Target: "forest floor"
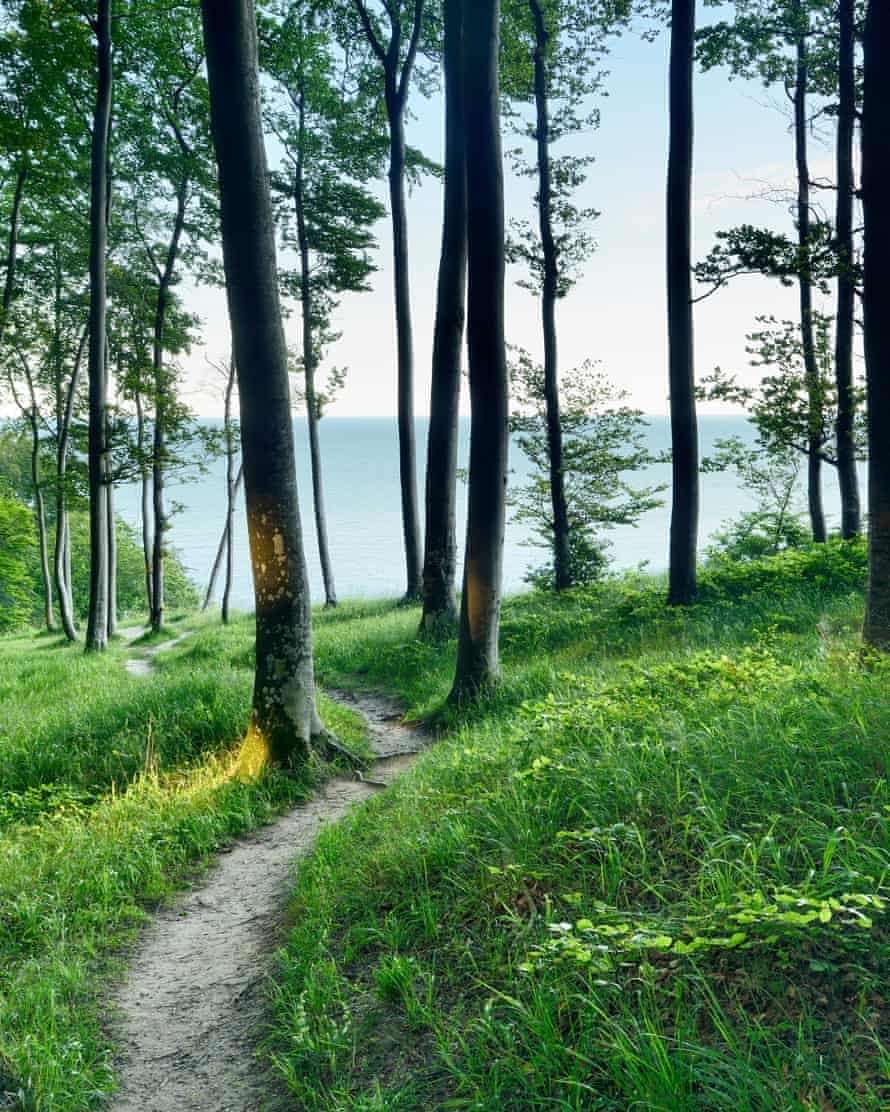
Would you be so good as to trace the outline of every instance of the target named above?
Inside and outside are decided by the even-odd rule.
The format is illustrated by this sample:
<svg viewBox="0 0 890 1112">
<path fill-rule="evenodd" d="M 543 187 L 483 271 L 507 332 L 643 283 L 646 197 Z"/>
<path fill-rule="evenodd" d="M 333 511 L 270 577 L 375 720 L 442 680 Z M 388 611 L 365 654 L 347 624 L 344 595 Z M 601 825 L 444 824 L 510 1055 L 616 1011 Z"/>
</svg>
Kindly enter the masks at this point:
<svg viewBox="0 0 890 1112">
<path fill-rule="evenodd" d="M 418 611 L 391 603 L 353 603 L 316 615 L 316 663 L 325 720 L 351 748 L 405 748 L 392 707 L 437 739 L 386 791 L 343 780 L 343 819 L 325 823 L 295 874 L 288 866 L 320 792 L 338 794 L 337 771 L 309 768 L 303 782 L 276 775 L 245 785 L 232 774 L 250 700 L 253 660 L 251 619 L 184 618 L 149 647 L 191 634 L 151 658 L 148 675 L 128 675 L 124 661 L 143 648 L 117 643 L 99 660 L 45 636 L 0 639 L 0 1106 L 64 1112 L 103 1107 L 225 1109 L 224 1097 L 183 1095 L 179 1075 L 204 1069 L 200 1059 L 164 1058 L 167 1046 L 192 1054 L 181 1019 L 227 1049 L 236 1073 L 270 1102 L 277 1090 L 302 1109 L 390 1112 L 436 1108 L 685 1112 L 887 1112 L 890 1097 L 890 665 L 860 648 L 864 548 L 834 543 L 768 560 L 706 568 L 697 606 L 670 611 L 660 582 L 634 575 L 560 597 L 530 594 L 506 601 L 502 625 L 503 682 L 488 699 L 459 709 L 447 704 L 455 642 L 417 640 Z M 220 963 L 236 962 L 235 978 L 165 1009 L 162 974 L 173 951 L 179 971 L 194 960 L 216 986 Z M 237 878 L 241 853 L 276 857 L 267 896 L 246 893 Z M 238 1050 L 264 1005 L 262 1060 Z M 297 829 L 280 852 L 274 823 L 293 815 Z M 260 898 L 270 914 L 232 942 Z M 139 1082 L 142 1058 L 160 1058 L 161 1075 Z M 268 973 L 263 992 L 251 982 L 257 966 Z M 116 1028 L 107 1002 L 119 988 Z"/>
<path fill-rule="evenodd" d="M 265 988 L 275 947 L 283 941 L 294 870 L 324 825 L 337 820 L 406 768 L 424 740 L 402 724 L 396 705 L 373 695 L 348 700 L 368 723 L 370 744 L 375 756 L 370 781 L 344 776 L 327 782 L 312 799 L 293 808 L 256 833 L 234 842 L 188 892 L 155 915 L 130 960 L 125 984 L 113 1002 L 113 1014 L 120 1016 L 111 1033 L 122 1053 L 117 1069 L 121 1084 L 112 1107 L 121 1112 L 179 1112 L 183 1109 L 211 1109 L 215 1112 L 251 1112 L 284 1104 L 274 1096 L 280 1081 L 257 1055 L 266 1013 Z"/>
</svg>

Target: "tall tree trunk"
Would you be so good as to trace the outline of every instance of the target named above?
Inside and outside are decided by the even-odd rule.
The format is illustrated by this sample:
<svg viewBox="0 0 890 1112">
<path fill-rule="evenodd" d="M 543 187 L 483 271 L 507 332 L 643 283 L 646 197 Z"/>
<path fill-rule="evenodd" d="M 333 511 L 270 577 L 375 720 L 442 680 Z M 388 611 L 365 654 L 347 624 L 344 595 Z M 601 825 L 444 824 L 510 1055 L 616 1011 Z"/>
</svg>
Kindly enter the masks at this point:
<svg viewBox="0 0 890 1112">
<path fill-rule="evenodd" d="M 32 377 L 28 372 L 27 379 L 31 404 L 28 414 L 32 440 L 31 461 L 31 474 L 34 497 L 34 513 L 38 534 L 41 574 L 44 603 L 44 622 L 47 630 L 52 632 L 55 628 L 52 600 L 52 578 L 50 572 L 44 495 L 40 472 L 40 419 Z"/>
<path fill-rule="evenodd" d="M 306 140 L 305 107 L 305 86 L 301 75 L 298 97 L 299 111 L 297 157 L 295 170 L 294 197 L 301 271 L 300 282 L 305 393 L 309 439 L 315 522 L 319 556 L 327 607 L 336 607 L 337 600 L 328 541 L 318 424 L 320 417 L 315 384 L 316 356 L 313 327 L 314 311 L 313 297 L 314 293 L 310 272 L 310 251 L 305 212 L 304 179 L 304 163 Z"/>
<path fill-rule="evenodd" d="M 226 567 L 221 613 L 223 623 L 228 625 L 230 614 L 230 603 L 233 572 L 234 550 L 234 513 L 236 481 L 234 475 L 234 464 L 235 450 L 232 426 L 232 396 L 236 381 L 236 366 L 233 359 L 230 366 L 225 396 L 226 481 L 226 490 L 227 506 L 225 536 L 225 549 Z M 239 480 L 242 471 L 239 467 Z"/>
<path fill-rule="evenodd" d="M 553 230 L 549 103 L 546 66 L 549 38 L 543 9 L 540 0 L 529 0 L 535 28 L 534 75 L 536 113 L 539 224 L 544 268 L 542 291 L 542 316 L 544 347 L 544 392 L 546 416 L 550 493 L 551 497 L 555 590 L 560 591 L 572 587 L 568 507 L 566 501 L 558 373 L 558 353 L 556 323 L 556 307 L 559 283 L 559 259 Z"/>
<path fill-rule="evenodd" d="M 89 441 L 88 458 L 90 505 L 90 595 L 86 642 L 87 651 L 103 651 L 107 642 L 108 535 L 106 486 L 108 466 L 106 436 L 106 275 L 108 180 L 107 166 L 113 77 L 112 73 L 111 0 L 97 0 L 97 14 L 94 26 L 97 40 L 97 94 L 93 125 L 91 161 L 90 250 L 90 324 L 88 369 L 89 381 Z"/>
<path fill-rule="evenodd" d="M 231 497 L 227 501 L 226 517 L 224 526 L 212 567 L 208 584 L 202 605 L 202 612 L 207 610 L 213 598 L 219 573 L 223 566 L 224 557 L 227 557 L 227 579 L 230 578 L 230 569 L 233 565 L 232 560 L 228 558 L 232 545 L 230 544 L 231 524 L 234 519 L 234 509 L 238 491 L 243 481 L 243 464 L 238 469 L 231 491 Z"/>
<path fill-rule="evenodd" d="M 444 60 L 446 105 L 444 213 L 433 349 L 431 399 L 427 457 L 425 554 L 422 580 L 423 596 L 422 631 L 453 626 L 457 620 L 455 589 L 457 561 L 456 520 L 456 478 L 458 447 L 460 386 L 466 307 L 467 236 L 467 172 L 464 133 L 465 128 L 463 44 L 464 0 L 445 0 Z"/>
<path fill-rule="evenodd" d="M 212 130 L 219 172 L 223 253 L 240 397 L 242 453 L 256 608 L 256 667 L 251 725 L 243 757 L 243 769 L 253 771 L 269 763 L 290 765 L 308 757 L 313 737 L 322 734 L 314 687 L 310 600 L 300 524 L 286 347 L 280 311 L 274 232 L 261 118 L 255 13 L 252 0 L 201 0 L 210 90 Z"/>
<path fill-rule="evenodd" d="M 854 144 L 856 108 L 855 25 L 855 0 L 839 0 L 839 95 L 837 133 L 837 183 L 836 236 L 839 268 L 837 290 L 837 307 L 835 361 L 837 396 L 836 453 L 841 502 L 841 534 L 846 539 L 857 536 L 861 528 L 860 494 L 856 467 L 854 375 L 854 342 L 856 290 L 853 271 L 854 257 L 854 197 L 855 193 Z"/>
<path fill-rule="evenodd" d="M 56 461 L 56 523 L 54 565 L 54 576 L 62 626 L 67 640 L 74 642 L 77 636 L 75 625 L 70 570 L 70 544 L 66 481 L 70 432 L 76 395 L 87 339 L 87 328 L 81 334 L 58 431 Z"/>
<path fill-rule="evenodd" d="M 114 482 L 110 476 L 106 487 L 107 499 L 108 554 L 108 596 L 107 633 L 109 638 L 115 636 L 117 631 L 117 569 L 118 553 L 116 523 L 114 503 Z"/>
<path fill-rule="evenodd" d="M 3 336 L 8 322 L 9 312 L 14 294 L 17 265 L 17 252 L 22 204 L 28 169 L 24 167 L 19 169 L 17 176 L 10 219 L 2 303 L 2 318 L 0 318 L 0 340 Z"/>
<path fill-rule="evenodd" d="M 386 97 L 390 136 L 390 163 L 388 175 L 393 237 L 394 275 L 398 374 L 397 399 L 401 499 L 407 582 L 405 598 L 409 600 L 420 598 L 422 589 L 421 544 L 417 486 L 414 399 L 414 362 L 407 229 L 407 211 L 405 187 L 406 147 L 404 129 L 404 101 L 398 96 L 395 75 L 387 75 Z"/>
<path fill-rule="evenodd" d="M 823 420 L 823 398 L 815 345 L 813 321 L 813 299 L 810 260 L 811 217 L 806 108 L 809 73 L 807 29 L 800 32 L 796 42 L 796 64 L 794 108 L 795 154 L 797 178 L 797 225 L 801 267 L 798 280 L 802 343 L 808 410 L 808 506 L 813 540 L 821 543 L 827 539 L 821 484 Z M 794 0 L 794 11 L 798 20 L 804 16 L 800 0 Z"/>
<path fill-rule="evenodd" d="M 870 0 L 864 36 L 864 96 L 862 138 L 865 274 L 864 303 L 866 372 L 868 401 L 869 476 L 868 493 L 869 517 L 869 575 L 864 630 L 865 643 L 885 650 L 890 648 L 890 314 L 886 311 L 890 300 L 890 205 L 887 198 L 887 184 L 890 179 L 890 132 L 887 128 L 887 107 L 890 102 L 890 7 L 882 0 Z"/>
<path fill-rule="evenodd" d="M 145 445 L 146 441 L 144 408 L 141 393 L 137 391 L 135 397 L 137 420 L 137 446 L 140 463 L 140 505 L 141 531 L 147 606 L 149 619 L 152 613 L 154 596 L 152 566 L 152 555 L 153 551 L 151 515 L 152 511 L 150 474 L 145 461 Z"/>
<path fill-rule="evenodd" d="M 508 451 L 508 388 L 504 326 L 504 206 L 499 93 L 499 0 L 470 0 L 465 7 L 465 31 L 466 161 L 473 180 L 468 196 L 468 331 L 470 386 L 472 412 L 467 537 L 455 681 L 451 698 L 457 700 L 472 697 L 498 681 L 498 642 L 501 599 Z"/>
<path fill-rule="evenodd" d="M 672 449 L 672 511 L 670 533 L 669 604 L 688 605 L 696 595 L 696 570 L 699 511 L 699 451 L 695 392 L 693 315 L 691 285 L 691 255 L 694 116 L 693 93 L 694 71 L 695 0 L 672 0 L 670 63 L 670 140 L 667 195 L 667 259 L 669 378 Z"/>
<path fill-rule="evenodd" d="M 153 518 L 152 541 L 152 588 L 150 622 L 152 630 L 161 631 L 165 606 L 164 577 L 164 562 L 166 535 L 168 525 L 165 507 L 165 483 L 167 407 L 170 385 L 164 363 L 164 339 L 170 292 L 185 222 L 188 192 L 188 179 L 183 179 L 177 189 L 177 206 L 173 229 L 163 270 L 159 271 L 153 335 L 153 368 L 155 404 L 152 457 L 152 502 Z"/>
</svg>

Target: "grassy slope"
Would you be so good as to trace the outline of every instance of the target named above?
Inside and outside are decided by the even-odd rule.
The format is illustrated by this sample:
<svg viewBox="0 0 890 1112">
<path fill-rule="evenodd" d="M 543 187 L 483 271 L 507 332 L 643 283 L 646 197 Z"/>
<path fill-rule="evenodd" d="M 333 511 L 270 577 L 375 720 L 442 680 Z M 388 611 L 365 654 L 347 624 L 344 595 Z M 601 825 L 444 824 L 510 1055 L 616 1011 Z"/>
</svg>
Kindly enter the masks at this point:
<svg viewBox="0 0 890 1112">
<path fill-rule="evenodd" d="M 25 1108 L 63 1111 L 96 1107 L 113 1088 L 109 1039 L 104 1028 L 99 990 L 115 969 L 116 953 L 144 917 L 144 908 L 164 897 L 222 842 L 271 818 L 276 810 L 308 793 L 312 784 L 274 776 L 247 786 L 230 779 L 232 745 L 244 731 L 252 681 L 249 646 L 252 622 L 244 620 L 225 631 L 196 621 L 198 631 L 178 652 L 156 658 L 158 675 L 141 679 L 125 674 L 119 646 L 97 659 L 48 637 L 0 640 L 0 1108 L 10 1091 Z M 352 714 L 325 702 L 323 712 L 329 725 L 356 747 L 364 730 Z"/>
<path fill-rule="evenodd" d="M 444 739 L 399 786 L 327 833 L 297 881 L 294 931 L 282 959 L 275 996 L 277 1024 L 269 1049 L 301 1107 L 331 1109 L 507 1108 L 709 1110 L 890 1109 L 890 923 L 886 901 L 890 896 L 890 668 L 861 658 L 857 644 L 863 571 L 862 551 L 833 547 L 706 576 L 702 604 L 683 614 L 668 614 L 656 587 L 627 583 L 557 601 L 532 596 L 511 602 L 504 611 L 505 681 L 496 698 L 470 715 L 443 717 Z M 413 641 L 416 614 L 394 610 L 322 630 L 319 665 L 327 683 L 363 682 L 401 694 L 417 716 L 436 710 L 448 689 L 454 647 Z"/>
<path fill-rule="evenodd" d="M 469 715 L 438 715 L 445 739 L 397 789 L 327 833 L 302 875 L 296 897 L 300 923 L 282 960 L 270 1050 L 305 1108 L 524 1108 L 866 1109 L 890 1106 L 886 981 L 888 948 L 881 906 L 890 842 L 886 766 L 890 700 L 883 666 L 863 670 L 855 649 L 863 558 L 833 547 L 823 554 L 724 572 L 705 582 L 705 603 L 686 614 L 668 614 L 656 587 L 630 583 L 561 600 L 530 596 L 508 603 L 504 615 L 505 682 L 495 698 Z M 89 661 L 49 639 L 0 642 L 0 1088 L 22 1088 L 26 1107 L 63 1110 L 95 1107 L 113 1086 L 97 992 L 144 912 L 228 836 L 257 824 L 308 787 L 277 777 L 246 787 L 227 779 L 231 743 L 243 729 L 251 679 L 250 622 L 207 625 L 158 662 L 158 675 L 144 681 L 123 674 L 119 651 Z M 416 612 L 371 604 L 318 615 L 316 640 L 320 678 L 329 685 L 363 682 L 401 694 L 418 718 L 437 711 L 449 685 L 454 646 L 415 642 Z M 333 726 L 355 746 L 357 723 L 327 705 Z"/>
</svg>

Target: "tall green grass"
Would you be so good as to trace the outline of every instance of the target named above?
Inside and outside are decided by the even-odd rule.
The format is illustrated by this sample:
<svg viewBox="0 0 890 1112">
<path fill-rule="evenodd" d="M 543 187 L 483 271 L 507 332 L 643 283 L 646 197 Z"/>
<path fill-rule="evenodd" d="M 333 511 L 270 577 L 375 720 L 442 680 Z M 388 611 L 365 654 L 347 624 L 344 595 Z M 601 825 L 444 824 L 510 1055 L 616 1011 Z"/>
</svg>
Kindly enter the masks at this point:
<svg viewBox="0 0 890 1112">
<path fill-rule="evenodd" d="M 311 771 L 302 781 L 274 775 L 252 784 L 235 783 L 230 776 L 233 748 L 246 726 L 252 682 L 250 662 L 251 622 L 245 618 L 223 632 L 207 622 L 192 621 L 196 631 L 178 651 L 156 657 L 157 674 L 144 678 L 127 675 L 120 646 L 101 657 L 89 657 L 50 638 L 0 639 L 0 1108 L 10 1093 L 14 1107 L 61 1112 L 99 1107 L 114 1089 L 106 995 L 130 939 L 148 912 L 227 839 L 269 820 L 284 806 L 305 797 L 313 788 Z M 325 701 L 322 709 L 328 725 L 355 746 L 362 744 L 363 727 L 353 714 Z"/>
<path fill-rule="evenodd" d="M 711 569 L 704 578 L 700 605 L 668 613 L 658 586 L 630 580 L 555 600 L 529 595 L 505 607 L 504 684 L 491 701 L 437 718 L 446 731 L 439 745 L 392 791 L 327 833 L 297 880 L 292 934 L 282 959 L 274 999 L 278 1022 L 268 1050 L 300 1107 L 322 1109 L 512 1108 L 699 1110 L 876 1110 L 890 1107 L 890 919 L 890 667 L 862 656 L 858 642 L 863 568 L 861 547 L 833 545 L 780 559 Z M 418 715 L 434 712 L 448 690 L 454 646 L 416 642 L 410 615 L 393 612 L 325 634 L 322 668 L 332 682 L 357 672 L 364 683 L 399 691 Z"/>
</svg>

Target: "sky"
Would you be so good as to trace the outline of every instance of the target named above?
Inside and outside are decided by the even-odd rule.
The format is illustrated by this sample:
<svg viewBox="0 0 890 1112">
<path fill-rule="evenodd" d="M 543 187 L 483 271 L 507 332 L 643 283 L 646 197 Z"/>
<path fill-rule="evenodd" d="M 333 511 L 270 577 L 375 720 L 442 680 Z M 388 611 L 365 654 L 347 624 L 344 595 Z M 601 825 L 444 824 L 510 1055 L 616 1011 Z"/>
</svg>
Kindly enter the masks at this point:
<svg viewBox="0 0 890 1112">
<path fill-rule="evenodd" d="M 594 229 L 598 247 L 578 283 L 558 309 L 560 356 L 565 369 L 593 359 L 645 414 L 667 412 L 667 381 L 664 199 L 667 150 L 667 33 L 650 43 L 631 32 L 615 42 L 608 60 L 607 97 L 600 98 L 601 126 L 577 139 L 572 150 L 592 153 L 596 159 L 577 201 L 601 212 Z M 788 205 L 763 198 L 763 192 L 787 189 L 793 181 L 793 146 L 785 97 L 751 82 L 730 81 L 725 69 L 696 76 L 695 198 L 694 202 L 695 258 L 706 256 L 717 230 L 745 222 L 792 231 Z M 343 337 L 329 350 L 329 362 L 349 369 L 345 386 L 328 413 L 338 416 L 387 416 L 395 412 L 395 341 L 388 218 L 380 223 L 372 292 L 345 298 L 333 322 Z M 759 313 L 794 318 L 796 293 L 762 278 L 743 278 L 696 306 L 696 371 L 702 376 L 717 367 L 738 372 L 746 370 L 745 339 Z M 427 414 L 441 215 L 441 183 L 429 178 L 410 193 L 408 219 L 415 346 L 417 414 Z M 218 376 L 206 363 L 226 358 L 229 344 L 224 292 L 205 288 L 187 292 L 188 303 L 205 319 L 205 338 L 184 361 L 187 399 L 200 416 L 219 416 L 222 410 Z M 508 269 L 507 340 L 539 355 L 541 349 L 539 308 L 534 298 L 516 285 L 520 269 Z M 417 96 L 408 126 L 408 141 L 436 160 L 442 159 L 443 106 L 439 97 L 425 101 Z M 532 181 L 514 178 L 507 168 L 506 201 L 508 215 L 531 215 Z M 833 176 L 829 134 L 813 137 L 812 164 L 814 177 Z M 298 344 L 299 312 L 286 321 L 289 343 Z M 701 18 L 711 20 L 720 14 L 706 8 Z"/>
</svg>

